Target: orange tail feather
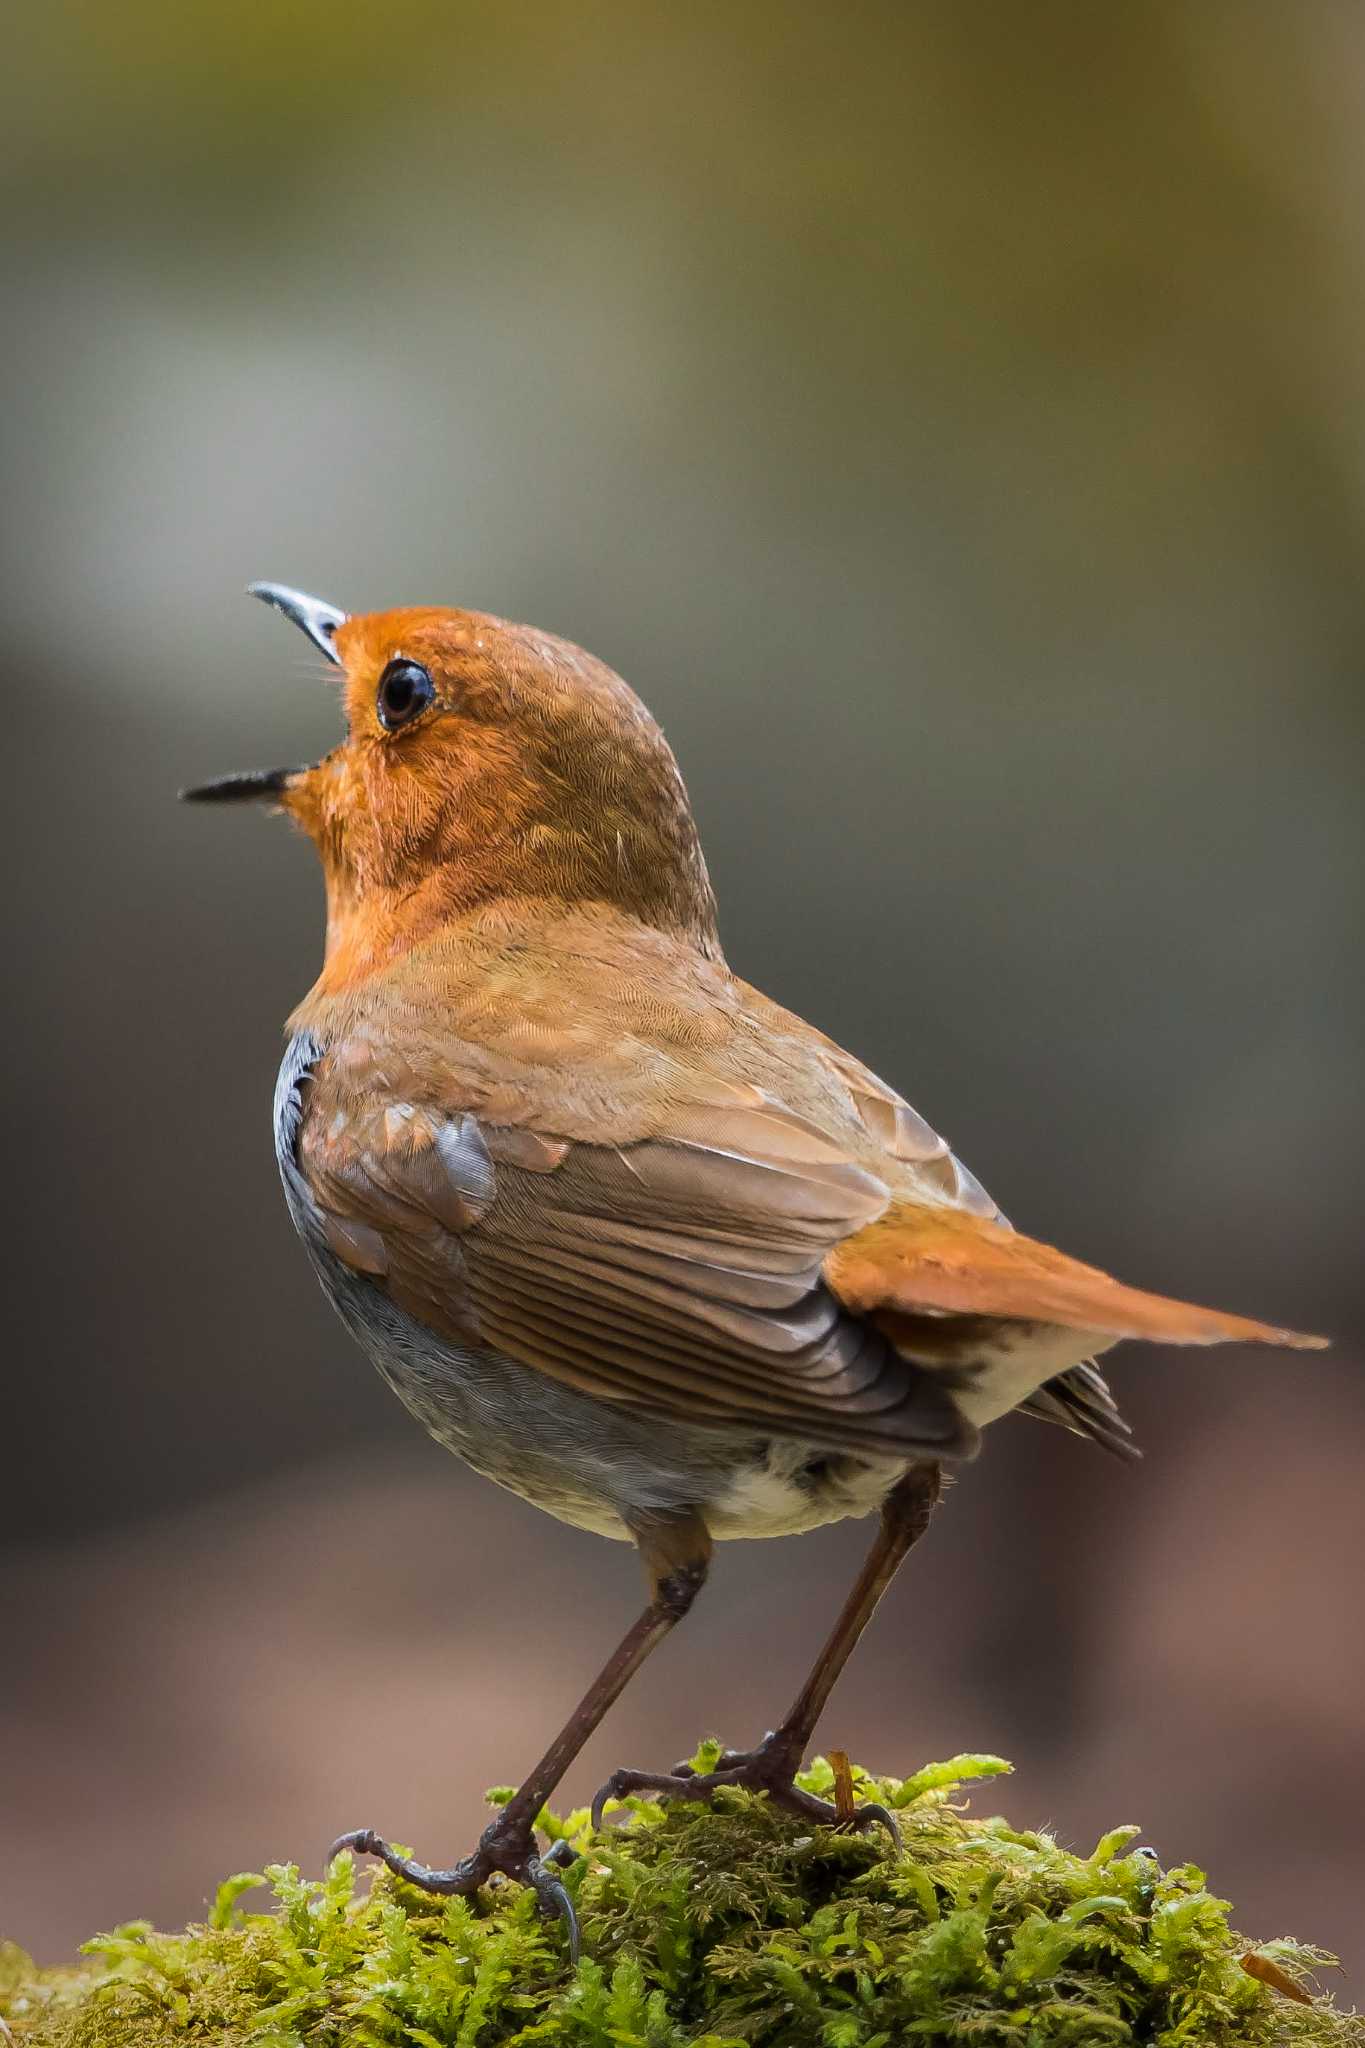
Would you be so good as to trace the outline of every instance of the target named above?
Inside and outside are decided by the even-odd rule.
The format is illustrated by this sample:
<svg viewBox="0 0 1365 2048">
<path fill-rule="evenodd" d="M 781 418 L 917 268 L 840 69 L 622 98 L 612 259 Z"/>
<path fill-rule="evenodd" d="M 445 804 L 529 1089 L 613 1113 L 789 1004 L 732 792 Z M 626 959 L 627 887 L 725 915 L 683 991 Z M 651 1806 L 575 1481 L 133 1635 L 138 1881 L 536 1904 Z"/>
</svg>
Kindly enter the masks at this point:
<svg viewBox="0 0 1365 2048">
<path fill-rule="evenodd" d="M 961 1210 L 897 1203 L 881 1218 L 843 1241 L 825 1260 L 825 1278 L 836 1295 L 856 1313 L 932 1311 L 989 1316 L 1045 1323 L 1108 1335 L 1183 1344 L 1253 1341 L 1300 1349 L 1323 1349 L 1328 1340 L 1131 1288 L 1053 1248 Z"/>
</svg>

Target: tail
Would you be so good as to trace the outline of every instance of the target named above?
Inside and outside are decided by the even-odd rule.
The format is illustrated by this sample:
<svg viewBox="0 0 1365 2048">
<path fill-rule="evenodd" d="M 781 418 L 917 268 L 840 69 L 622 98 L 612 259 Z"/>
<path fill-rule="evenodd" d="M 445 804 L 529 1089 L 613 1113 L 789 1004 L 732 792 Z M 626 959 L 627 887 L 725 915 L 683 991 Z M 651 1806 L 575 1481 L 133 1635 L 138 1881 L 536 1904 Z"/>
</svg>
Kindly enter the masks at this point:
<svg viewBox="0 0 1365 2048">
<path fill-rule="evenodd" d="M 1113 1340 L 1132 1337 L 1173 1344 L 1256 1342 L 1303 1350 L 1323 1349 L 1329 1340 L 1131 1288 L 1045 1244 L 1013 1232 L 1006 1225 L 952 1208 L 897 1202 L 879 1219 L 839 1243 L 824 1262 L 825 1281 L 850 1310 L 873 1318 L 894 1337 L 897 1316 L 950 1315 L 985 1316 L 1088 1332 Z"/>
</svg>

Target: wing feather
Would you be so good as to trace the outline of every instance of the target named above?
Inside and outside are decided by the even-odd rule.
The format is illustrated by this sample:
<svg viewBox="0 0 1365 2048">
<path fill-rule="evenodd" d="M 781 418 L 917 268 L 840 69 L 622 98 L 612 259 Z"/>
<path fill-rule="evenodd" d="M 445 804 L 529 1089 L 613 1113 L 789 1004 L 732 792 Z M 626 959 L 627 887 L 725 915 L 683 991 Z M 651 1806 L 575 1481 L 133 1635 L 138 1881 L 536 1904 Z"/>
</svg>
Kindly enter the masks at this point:
<svg viewBox="0 0 1365 2048">
<path fill-rule="evenodd" d="M 1054 1423 L 1094 1442 L 1107 1451 L 1127 1461 L 1140 1459 L 1141 1453 L 1107 1383 L 1094 1362 L 1088 1360 L 1049 1381 L 1019 1405 L 1019 1413 Z"/>
</svg>

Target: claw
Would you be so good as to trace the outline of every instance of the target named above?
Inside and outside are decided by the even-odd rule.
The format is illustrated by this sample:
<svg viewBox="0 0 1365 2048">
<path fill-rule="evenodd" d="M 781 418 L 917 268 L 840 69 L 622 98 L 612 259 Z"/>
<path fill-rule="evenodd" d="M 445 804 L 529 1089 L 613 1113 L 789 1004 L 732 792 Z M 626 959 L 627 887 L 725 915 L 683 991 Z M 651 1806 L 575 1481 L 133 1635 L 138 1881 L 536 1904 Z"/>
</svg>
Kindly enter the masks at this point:
<svg viewBox="0 0 1365 2048">
<path fill-rule="evenodd" d="M 859 1805 L 851 1822 L 847 1823 L 855 1832 L 863 1832 L 873 1824 L 880 1823 L 890 1835 L 895 1850 L 898 1855 L 903 1851 L 903 1842 L 897 1821 L 889 1809 L 877 1802 L 868 1802 Z"/>
<path fill-rule="evenodd" d="M 600 1831 L 604 1824 L 606 1806 L 609 1800 L 619 1797 L 612 1779 L 608 1779 L 599 1789 L 593 1799 L 590 1810 L 590 1826 L 594 1832 Z"/>
<path fill-rule="evenodd" d="M 547 1918 L 558 1917 L 565 1926 L 571 1964 L 578 1965 L 580 1950 L 580 1932 L 575 1909 L 564 1885 L 548 1874 L 541 1859 L 532 1857 L 526 1868 L 526 1879 L 537 1895 L 542 1912 Z"/>
<path fill-rule="evenodd" d="M 324 1859 L 324 1867 L 329 1867 L 342 1852 L 349 1851 L 355 1855 L 380 1853 L 376 1846 L 381 1840 L 372 1830 L 362 1829 L 344 1833 L 331 1844 Z"/>
</svg>

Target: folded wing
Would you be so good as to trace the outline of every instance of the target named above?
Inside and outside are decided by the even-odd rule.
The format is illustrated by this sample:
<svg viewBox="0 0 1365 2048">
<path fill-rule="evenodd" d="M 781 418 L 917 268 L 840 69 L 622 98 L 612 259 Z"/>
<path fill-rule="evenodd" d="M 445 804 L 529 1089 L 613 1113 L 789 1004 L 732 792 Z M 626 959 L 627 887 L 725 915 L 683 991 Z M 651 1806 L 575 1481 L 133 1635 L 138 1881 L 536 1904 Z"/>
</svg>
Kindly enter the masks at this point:
<svg viewBox="0 0 1365 2048">
<path fill-rule="evenodd" d="M 887 1335 L 843 1306 L 821 1275 L 830 1248 L 882 1212 L 887 1186 L 809 1122 L 777 1106 L 740 1101 L 682 1105 L 670 1117 L 670 1135 L 617 1146 L 592 1144 L 362 1095 L 324 1058 L 307 1084 L 297 1158 L 330 1250 L 418 1319 L 457 1342 L 482 1344 L 601 1399 L 696 1423 L 750 1428 L 835 1449 L 962 1458 L 976 1448 L 977 1433 L 955 1402 L 953 1374 L 903 1355 Z"/>
<path fill-rule="evenodd" d="M 396 1098 L 377 1064 L 325 1055 L 307 1078 L 297 1160 L 331 1252 L 431 1328 L 459 1343 L 485 1345 L 597 1398 L 700 1424 L 748 1427 L 834 1449 L 958 1458 L 973 1454 L 981 1424 L 1019 1405 L 1119 1449 L 1127 1432 L 1089 1353 L 1127 1335 L 1188 1344 L 1238 1339 L 1311 1347 L 1320 1340 L 1142 1292 L 1012 1231 L 980 1188 L 915 1113 L 845 1055 L 837 1055 L 849 1122 L 841 1135 L 756 1088 L 731 1084 L 663 1106 L 655 1136 L 604 1144 Z"/>
</svg>

